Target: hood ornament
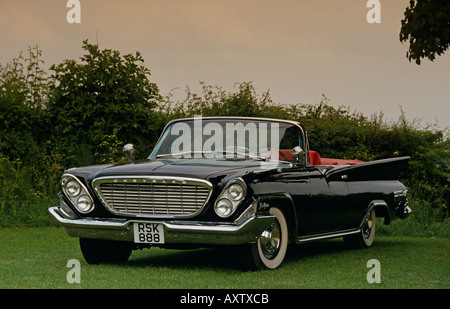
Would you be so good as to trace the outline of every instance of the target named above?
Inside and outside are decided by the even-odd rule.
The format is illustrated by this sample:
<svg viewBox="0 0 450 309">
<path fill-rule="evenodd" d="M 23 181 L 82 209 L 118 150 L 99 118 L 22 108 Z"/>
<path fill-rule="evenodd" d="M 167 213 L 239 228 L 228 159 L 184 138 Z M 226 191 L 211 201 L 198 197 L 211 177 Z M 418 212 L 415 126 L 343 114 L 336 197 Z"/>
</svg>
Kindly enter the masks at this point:
<svg viewBox="0 0 450 309">
<path fill-rule="evenodd" d="M 123 147 L 123 151 L 129 163 L 133 162 L 133 156 L 135 152 L 135 150 L 133 144 L 127 144 Z"/>
</svg>

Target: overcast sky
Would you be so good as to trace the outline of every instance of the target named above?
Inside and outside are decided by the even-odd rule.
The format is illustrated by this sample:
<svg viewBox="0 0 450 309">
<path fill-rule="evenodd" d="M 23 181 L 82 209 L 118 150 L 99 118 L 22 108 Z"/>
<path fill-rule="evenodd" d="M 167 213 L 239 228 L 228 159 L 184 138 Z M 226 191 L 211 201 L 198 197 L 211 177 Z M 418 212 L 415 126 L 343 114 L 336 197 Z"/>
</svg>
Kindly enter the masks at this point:
<svg viewBox="0 0 450 309">
<path fill-rule="evenodd" d="M 386 119 L 397 120 L 402 107 L 408 119 L 422 118 L 422 124 L 438 122 L 440 128 L 450 126 L 450 51 L 433 62 L 426 60 L 419 66 L 406 59 L 407 44 L 399 43 L 400 23 L 409 0 L 381 0 L 381 23 L 368 23 L 366 16 L 371 9 L 367 7 L 367 0 L 129 0 L 81 0 L 81 23 L 68 23 L 66 16 L 70 9 L 66 7 L 68 0 L 0 0 L 0 63 L 4 64 L 29 47 L 37 44 L 42 51 L 46 67 L 67 59 L 79 59 L 84 53 L 81 47 L 83 39 L 89 39 L 90 43 L 99 43 L 100 47 L 119 50 L 123 54 L 140 51 L 151 74 L 151 80 L 156 83 L 164 96 L 175 87 L 175 95 L 183 96 L 186 85 L 198 92 L 200 81 L 232 91 L 236 82 L 252 82 L 259 94 L 269 90 L 274 102 L 285 104 L 317 104 L 325 94 L 333 107 L 343 105 L 367 115 L 384 112 Z"/>
</svg>

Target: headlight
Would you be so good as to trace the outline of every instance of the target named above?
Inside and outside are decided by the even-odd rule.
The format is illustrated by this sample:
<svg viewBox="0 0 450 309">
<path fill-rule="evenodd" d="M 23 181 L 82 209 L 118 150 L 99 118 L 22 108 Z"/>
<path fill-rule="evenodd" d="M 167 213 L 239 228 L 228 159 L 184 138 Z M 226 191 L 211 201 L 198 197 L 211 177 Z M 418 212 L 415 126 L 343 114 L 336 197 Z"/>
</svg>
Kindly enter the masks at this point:
<svg viewBox="0 0 450 309">
<path fill-rule="evenodd" d="M 242 199 L 244 194 L 244 190 L 243 186 L 238 183 L 233 183 L 228 189 L 228 193 L 231 199 L 235 201 L 241 200 Z"/>
<path fill-rule="evenodd" d="M 92 201 L 89 196 L 84 194 L 79 197 L 77 201 L 77 207 L 81 213 L 82 212 L 85 213 L 90 211 L 93 205 Z"/>
<path fill-rule="evenodd" d="M 75 180 L 69 180 L 65 185 L 64 189 L 67 194 L 72 197 L 75 197 L 79 195 L 81 191 L 81 185 Z"/>
<path fill-rule="evenodd" d="M 225 217 L 231 214 L 233 210 L 233 205 L 230 200 L 224 198 L 220 200 L 219 201 L 216 206 L 216 213 L 221 217 Z"/>
<path fill-rule="evenodd" d="M 71 202 L 80 213 L 89 213 L 94 209 L 94 205 L 93 200 L 84 185 L 74 176 L 65 173 L 62 177 L 61 183 L 64 194 L 68 197 Z"/>
<path fill-rule="evenodd" d="M 244 181 L 240 178 L 235 178 L 229 182 L 218 198 L 214 208 L 217 215 L 223 218 L 231 216 L 233 214 L 237 207 L 242 201 L 245 197 L 246 191 L 246 185 Z"/>
</svg>

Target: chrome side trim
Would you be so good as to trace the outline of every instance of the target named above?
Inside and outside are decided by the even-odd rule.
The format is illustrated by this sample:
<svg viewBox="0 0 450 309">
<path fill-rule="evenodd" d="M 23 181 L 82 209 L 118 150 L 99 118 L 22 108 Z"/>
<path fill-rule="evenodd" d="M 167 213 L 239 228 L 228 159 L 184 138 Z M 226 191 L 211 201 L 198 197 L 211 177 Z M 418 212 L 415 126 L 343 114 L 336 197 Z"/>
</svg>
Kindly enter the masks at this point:
<svg viewBox="0 0 450 309">
<path fill-rule="evenodd" d="M 327 239 L 341 237 L 349 235 L 356 234 L 361 232 L 361 229 L 350 229 L 352 230 L 347 230 L 336 232 L 332 232 L 328 233 L 318 234 L 307 236 L 301 236 L 296 238 L 296 243 L 300 244 L 305 242 L 312 241 Z"/>
</svg>

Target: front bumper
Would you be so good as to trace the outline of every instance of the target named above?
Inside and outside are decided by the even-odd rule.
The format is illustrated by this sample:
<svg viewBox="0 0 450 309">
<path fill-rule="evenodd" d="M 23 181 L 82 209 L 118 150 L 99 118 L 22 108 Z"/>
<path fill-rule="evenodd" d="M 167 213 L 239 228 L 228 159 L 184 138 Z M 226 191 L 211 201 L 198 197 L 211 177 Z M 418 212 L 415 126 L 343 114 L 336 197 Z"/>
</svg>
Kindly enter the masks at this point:
<svg viewBox="0 0 450 309">
<path fill-rule="evenodd" d="M 148 222 L 161 223 L 164 228 L 164 232 L 165 244 L 188 244 L 211 245 L 236 245 L 256 242 L 257 238 L 275 221 L 274 215 L 254 215 L 241 223 L 233 223 L 227 224 L 210 222 L 166 221 L 147 221 L 136 219 L 116 219 L 94 218 L 86 218 L 72 217 L 66 214 L 59 206 L 55 206 L 48 209 L 53 216 L 66 230 L 70 236 L 83 238 L 104 239 L 134 242 L 133 223 Z"/>
</svg>

